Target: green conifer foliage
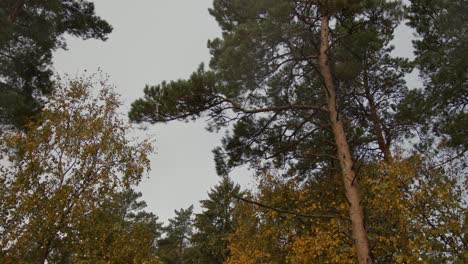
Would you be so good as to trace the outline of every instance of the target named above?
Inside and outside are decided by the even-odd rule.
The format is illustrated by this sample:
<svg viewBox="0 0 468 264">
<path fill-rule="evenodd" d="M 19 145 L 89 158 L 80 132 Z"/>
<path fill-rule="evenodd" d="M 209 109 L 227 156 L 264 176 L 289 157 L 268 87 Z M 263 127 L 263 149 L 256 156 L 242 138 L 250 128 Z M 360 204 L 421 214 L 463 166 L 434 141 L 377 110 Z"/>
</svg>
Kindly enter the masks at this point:
<svg viewBox="0 0 468 264">
<path fill-rule="evenodd" d="M 175 217 L 169 220 L 169 224 L 163 228 L 166 237 L 158 241 L 158 255 L 164 263 L 173 264 L 192 263 L 188 261 L 193 258 L 193 251 L 191 248 L 190 242 L 193 232 L 193 205 L 185 209 L 175 210 Z"/>
<path fill-rule="evenodd" d="M 427 126 L 438 136 L 442 137 L 443 146 L 454 148 L 466 152 L 468 147 L 466 139 L 468 135 L 467 125 L 468 121 L 468 60 L 468 35 L 467 31 L 468 17 L 468 6 L 465 0 L 412 0 L 408 10 L 409 25 L 416 30 L 418 37 L 414 42 L 416 53 L 415 65 L 419 71 L 424 83 L 424 90 L 414 92 L 414 96 L 408 100 L 408 110 L 414 109 L 413 115 L 421 118 L 427 122 Z"/>
<path fill-rule="evenodd" d="M 108 23 L 95 15 L 94 4 L 88 1 L 68 0 L 1 0 L 0 5 L 0 94 L 0 124 L 13 124 L 21 127 L 27 123 L 29 118 L 35 116 L 41 108 L 43 96 L 50 94 L 53 88 L 51 77 L 53 73 L 52 66 L 52 54 L 54 50 L 67 48 L 63 34 L 67 34 L 84 39 L 96 38 L 104 41 L 113 29 Z"/>
<path fill-rule="evenodd" d="M 208 192 L 208 199 L 200 201 L 203 211 L 195 216 L 194 225 L 196 229 L 191 241 L 198 255 L 197 259 L 197 263 L 224 263 L 229 255 L 227 236 L 234 231 L 235 225 L 235 220 L 233 217 L 233 212 L 237 199 L 241 194 L 240 187 L 227 177 L 225 175 L 218 184 Z"/>
<path fill-rule="evenodd" d="M 328 118 L 321 77 L 318 72 L 319 10 L 313 4 L 305 2 L 295 3 L 288 1 L 214 1 L 214 7 L 210 11 L 223 29 L 223 37 L 209 42 L 212 59 L 208 71 L 202 66 L 186 80 L 173 81 L 145 87 L 145 96 L 133 103 L 129 118 L 138 122 L 164 122 L 177 119 L 187 120 L 205 115 L 211 120 L 208 128 L 215 130 L 229 124 L 234 124 L 232 131 L 223 139 L 222 148 L 215 150 L 218 173 L 223 176 L 233 167 L 246 163 L 254 167 L 271 166 L 290 169 L 291 175 L 310 175 L 331 163 L 336 151 L 328 125 Z M 401 99 L 407 94 L 406 87 L 402 78 L 407 69 L 405 60 L 390 58 L 391 47 L 387 47 L 401 16 L 398 2 L 368 1 L 342 9 L 336 14 L 332 37 L 333 46 L 330 52 L 330 62 L 341 103 L 339 111 L 345 114 L 346 128 L 352 147 L 358 156 L 365 153 L 370 156 L 374 152 L 377 139 L 371 115 L 369 99 L 373 100 L 387 148 L 406 131 L 412 123 L 400 121 L 397 114 Z M 357 6 L 362 9 L 362 17 L 354 17 Z"/>
</svg>

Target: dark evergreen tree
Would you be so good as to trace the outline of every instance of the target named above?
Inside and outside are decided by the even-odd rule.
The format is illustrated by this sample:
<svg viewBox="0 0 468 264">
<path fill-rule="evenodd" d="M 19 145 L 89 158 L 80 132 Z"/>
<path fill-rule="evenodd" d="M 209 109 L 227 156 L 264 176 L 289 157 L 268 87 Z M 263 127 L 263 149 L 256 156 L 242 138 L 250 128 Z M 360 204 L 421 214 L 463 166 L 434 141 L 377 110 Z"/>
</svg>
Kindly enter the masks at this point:
<svg viewBox="0 0 468 264">
<path fill-rule="evenodd" d="M 0 5 L 0 94 L 0 124 L 13 124 L 20 127 L 26 123 L 29 118 L 37 114 L 41 107 L 43 95 L 49 95 L 53 87 L 51 77 L 53 73 L 52 66 L 52 54 L 54 50 L 67 48 L 63 34 L 67 34 L 84 39 L 92 38 L 104 40 L 113 29 L 108 23 L 95 15 L 94 4 L 88 1 L 74 0 L 1 0 Z"/>
<path fill-rule="evenodd" d="M 412 0 L 408 10 L 409 25 L 416 30 L 418 37 L 414 42 L 416 53 L 415 65 L 419 72 L 424 84 L 424 89 L 413 92 L 412 97 L 408 99 L 408 104 L 407 108 L 415 110 L 411 112 L 412 116 L 426 122 L 425 126 L 429 133 L 441 139 L 441 146 L 449 147 L 465 153 L 468 149 L 467 139 L 468 135 L 468 60 L 468 35 L 467 31 L 468 17 L 468 3 L 464 0 Z"/>
<path fill-rule="evenodd" d="M 190 242 L 193 232 L 193 205 L 185 209 L 175 210 L 175 217 L 169 220 L 169 224 L 163 228 L 166 236 L 166 237 L 158 241 L 158 254 L 163 263 L 174 264 L 191 263 L 189 262 L 193 257 L 193 251 Z"/>
<path fill-rule="evenodd" d="M 233 211 L 238 197 L 241 196 L 240 186 L 236 184 L 225 175 L 218 184 L 208 192 L 208 199 L 200 201 L 203 211 L 199 214 L 195 214 L 194 226 L 196 230 L 191 240 L 194 248 L 197 253 L 195 263 L 224 263 L 229 255 L 227 236 L 234 231 L 235 225 L 235 221 L 233 217 Z"/>
</svg>

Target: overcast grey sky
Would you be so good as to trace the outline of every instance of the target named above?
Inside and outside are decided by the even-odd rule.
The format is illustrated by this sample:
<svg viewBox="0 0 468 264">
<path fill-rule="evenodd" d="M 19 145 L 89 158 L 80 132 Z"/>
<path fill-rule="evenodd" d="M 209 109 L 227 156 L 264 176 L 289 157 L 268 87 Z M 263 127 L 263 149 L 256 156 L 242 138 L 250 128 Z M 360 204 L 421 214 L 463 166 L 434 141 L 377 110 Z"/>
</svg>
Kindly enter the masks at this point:
<svg viewBox="0 0 468 264">
<path fill-rule="evenodd" d="M 209 54 L 206 46 L 207 40 L 220 35 L 220 29 L 208 12 L 213 0 L 95 0 L 96 13 L 105 19 L 115 28 L 107 42 L 92 40 L 85 41 L 69 38 L 67 51 L 55 52 L 54 63 L 57 72 L 80 76 L 85 71 L 92 73 L 99 69 L 110 76 L 110 82 L 115 85 L 124 102 L 123 111 L 127 112 L 131 102 L 141 96 L 144 84 L 157 84 L 164 80 L 171 80 L 188 77 L 198 66 L 202 62 L 208 62 Z M 155 135 L 157 152 L 151 157 L 152 167 L 149 178 L 143 181 L 138 189 L 143 192 L 143 198 L 148 203 L 149 209 L 164 220 L 174 216 L 174 209 L 185 208 L 193 204 L 198 208 L 198 201 L 206 198 L 206 192 L 220 179 L 216 176 L 211 150 L 219 144 L 222 135 L 206 132 L 203 120 L 195 123 L 185 123 L 177 122 L 161 125 L 148 125 L 145 134 Z M 412 32 L 403 26 L 397 32 L 397 49 L 395 53 L 401 56 L 410 56 L 412 51 L 411 44 Z M 244 169 L 234 172 L 233 179 L 246 187 L 250 181 L 250 172 Z"/>
<path fill-rule="evenodd" d="M 171 80 L 188 77 L 198 66 L 201 62 L 209 62 L 209 53 L 206 47 L 207 40 L 219 36 L 220 30 L 207 11 L 213 0 L 95 0 L 96 13 L 105 19 L 115 28 L 106 42 L 68 38 L 68 50 L 55 52 L 54 65 L 58 73 L 67 73 L 73 75 L 82 75 L 85 69 L 89 73 L 97 72 L 99 68 L 110 77 L 110 82 L 116 86 L 117 92 L 121 94 L 124 102 L 123 110 L 127 112 L 132 101 L 143 95 L 142 91 L 145 84 L 157 84 L 164 80 Z M 164 220 L 174 216 L 174 209 L 185 208 L 193 204 L 198 208 L 198 201 L 206 198 L 206 192 L 220 180 L 215 172 L 213 159 L 211 151 L 220 141 L 222 134 L 207 133 L 203 120 L 195 123 L 176 122 L 160 125 L 148 125 L 144 134 L 154 135 L 156 151 L 151 158 L 152 162 L 149 177 L 142 182 L 138 189 L 142 191 L 144 200 L 148 203 L 149 209 Z M 250 172 L 240 169 L 232 178 L 236 181 L 248 185 Z"/>
</svg>

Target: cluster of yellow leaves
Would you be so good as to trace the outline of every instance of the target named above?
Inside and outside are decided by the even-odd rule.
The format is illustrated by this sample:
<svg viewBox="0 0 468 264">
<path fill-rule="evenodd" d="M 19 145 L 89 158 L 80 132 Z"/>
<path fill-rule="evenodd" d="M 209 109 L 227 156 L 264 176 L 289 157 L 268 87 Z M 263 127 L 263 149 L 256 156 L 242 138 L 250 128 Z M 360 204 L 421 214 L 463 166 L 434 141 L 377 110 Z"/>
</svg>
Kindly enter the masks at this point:
<svg viewBox="0 0 468 264">
<path fill-rule="evenodd" d="M 461 191 L 457 181 L 444 174 L 444 170 L 432 168 L 420 158 L 416 156 L 408 158 L 397 157 L 391 162 L 362 164 L 359 175 L 363 192 L 367 228 L 369 233 L 372 252 L 376 263 L 433 263 L 462 261 L 466 250 L 463 225 L 466 209 L 463 205 Z M 330 174 L 303 183 L 263 174 L 258 185 L 259 191 L 250 199 L 273 208 L 284 209 L 301 215 L 287 214 L 252 204 L 244 203 L 237 207 L 237 228 L 229 238 L 231 255 L 227 263 L 355 263 L 355 255 L 348 216 L 347 202 L 342 193 L 340 177 Z M 319 216 L 334 216 L 330 218 Z"/>
<path fill-rule="evenodd" d="M 463 240 L 463 222 L 467 206 L 463 204 L 461 187 L 458 181 L 445 173 L 443 169 L 432 167 L 419 157 L 415 156 L 405 159 L 397 157 L 394 161 L 371 164 L 364 169 L 366 175 L 362 182 L 364 191 L 368 226 L 373 252 L 376 257 L 376 261 L 402 263 L 458 262 L 463 259 L 462 252 L 466 250 L 466 244 Z"/>
<path fill-rule="evenodd" d="M 421 262 L 417 251 L 410 249 L 414 246 L 414 242 L 409 236 L 409 231 L 407 226 L 409 218 L 407 191 L 411 185 L 414 178 L 414 169 L 411 163 L 395 161 L 391 163 L 384 162 L 368 165 L 362 170 L 365 175 L 361 182 L 363 187 L 363 191 L 366 198 L 364 202 L 367 214 L 367 220 L 373 252 L 376 257 L 376 261 L 392 261 L 398 263 L 414 263 Z"/>
<path fill-rule="evenodd" d="M 288 257 L 288 263 L 308 263 L 315 261 L 318 263 L 334 263 L 338 264 L 355 263 L 355 257 L 354 249 L 351 245 L 347 246 L 342 243 L 348 240 L 343 233 L 342 233 L 337 230 L 344 229 L 338 223 L 337 221 L 327 221 L 327 222 L 319 224 L 314 228 L 312 228 L 312 231 L 306 235 L 298 237 L 291 246 L 291 251 Z"/>
<path fill-rule="evenodd" d="M 118 97 L 105 82 L 94 82 L 92 78 L 87 79 L 81 78 L 64 84 L 59 83 L 39 119 L 28 126 L 28 131 L 2 135 L 1 141 L 4 145 L 10 163 L 0 169 L 1 196 L 0 207 L 0 245 L 5 252 L 0 257 L 0 262 L 8 263 L 35 262 L 43 262 L 56 254 L 58 247 L 65 247 L 75 239 L 80 225 L 94 210 L 115 193 L 120 192 L 139 182 L 143 174 L 149 167 L 148 154 L 151 150 L 151 145 L 146 142 L 134 146 L 127 138 L 128 128 L 117 112 L 119 105 Z M 98 94 L 93 93 L 94 89 L 99 90 Z"/>
<path fill-rule="evenodd" d="M 155 264 L 161 263 L 155 255 L 155 249 L 154 245 L 155 241 L 154 230 L 149 230 L 153 226 L 142 223 L 123 223 L 114 217 L 118 217 L 105 212 L 97 210 L 89 219 L 89 220 L 80 227 L 80 232 L 79 239 L 73 245 L 75 252 L 78 252 L 74 258 L 73 262 L 84 264 L 101 263 L 131 263 L 138 264 L 142 263 Z"/>
<path fill-rule="evenodd" d="M 334 189 L 339 187 L 338 178 L 327 178 L 330 182 L 330 189 L 317 189 L 317 192 L 308 192 L 312 188 L 318 187 L 319 182 L 310 182 L 302 186 L 293 180 L 284 180 L 279 177 L 264 174 L 259 183 L 259 193 L 254 197 L 256 201 L 278 209 L 283 209 L 305 215 L 317 215 L 318 217 L 306 217 L 287 214 L 245 203 L 239 205 L 236 216 L 237 226 L 235 231 L 229 238 L 231 255 L 227 263 L 348 263 L 354 261 L 354 253 L 351 241 L 345 232 L 349 232 L 346 217 L 346 208 L 343 199 L 336 199 L 336 193 Z M 330 214 L 336 216 L 329 218 Z"/>
</svg>

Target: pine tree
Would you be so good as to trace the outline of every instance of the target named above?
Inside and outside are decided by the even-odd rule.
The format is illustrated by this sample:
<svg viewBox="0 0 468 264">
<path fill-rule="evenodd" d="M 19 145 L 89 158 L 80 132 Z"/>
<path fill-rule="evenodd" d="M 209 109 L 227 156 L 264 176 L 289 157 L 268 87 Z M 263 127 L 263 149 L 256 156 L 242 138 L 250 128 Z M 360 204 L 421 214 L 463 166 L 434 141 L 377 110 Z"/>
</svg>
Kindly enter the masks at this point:
<svg viewBox="0 0 468 264">
<path fill-rule="evenodd" d="M 187 263 L 187 261 L 193 258 L 190 241 L 193 233 L 193 205 L 192 205 L 186 209 L 175 210 L 175 217 L 169 220 L 168 225 L 164 227 L 164 230 L 166 237 L 158 241 L 158 254 L 160 258 L 164 263 L 173 264 L 178 264 Z"/>
<path fill-rule="evenodd" d="M 218 184 L 208 192 L 208 199 L 200 201 L 203 212 L 195 215 L 194 226 L 196 230 L 191 239 L 192 244 L 198 255 L 194 263 L 224 263 L 229 253 L 227 246 L 227 236 L 235 229 L 235 220 L 233 216 L 233 210 L 238 197 L 241 196 L 240 186 L 236 184 L 225 175 Z"/>
<path fill-rule="evenodd" d="M 354 165 L 359 156 L 359 146 L 363 137 L 353 127 L 353 115 L 344 100 L 357 94 L 346 83 L 362 82 L 362 71 L 357 67 L 343 65 L 343 54 L 353 51 L 360 45 L 371 49 L 373 45 L 382 46 L 382 39 L 391 39 L 393 30 L 401 17 L 401 7 L 398 1 L 320 1 L 316 2 L 264 1 L 215 1 L 211 13 L 217 20 L 223 31 L 223 38 L 210 41 L 209 45 L 212 56 L 209 72 L 201 68 L 188 79 L 145 88 L 145 98 L 137 101 L 132 105 L 131 118 L 137 121 L 161 122 L 196 117 L 205 114 L 212 119 L 211 129 L 218 129 L 229 123 L 234 123 L 233 132 L 223 140 L 223 148 L 216 150 L 216 163 L 220 174 L 225 174 L 234 166 L 249 162 L 255 169 L 274 166 L 288 169 L 290 174 L 307 178 L 324 172 L 324 168 L 337 169 L 336 159 L 343 174 L 344 188 L 349 205 L 357 254 L 360 263 L 371 263 L 369 244 L 364 223 L 364 212 L 360 204 L 359 182 Z M 350 62 L 370 68 L 365 62 L 374 63 L 366 57 L 358 56 Z M 387 141 L 396 139 L 387 134 Z M 384 152 L 389 142 L 382 145 Z M 397 73 L 396 85 L 401 77 Z"/>
<path fill-rule="evenodd" d="M 1 0 L 0 5 L 0 91 L 2 95 L 0 99 L 0 124 L 15 125 L 21 127 L 28 123 L 28 119 L 37 115 L 43 104 L 42 97 L 50 94 L 54 87 L 51 78 L 53 73 L 52 66 L 52 54 L 54 50 L 67 48 L 63 35 L 67 34 L 84 39 L 92 38 L 104 40 L 113 29 L 108 23 L 95 15 L 94 4 L 88 1 L 45 0 L 41 1 L 27 0 Z"/>
<path fill-rule="evenodd" d="M 468 148 L 466 139 L 468 135 L 468 114 L 467 110 L 468 100 L 468 63 L 466 59 L 468 55 L 468 35 L 466 30 L 468 6 L 465 0 L 412 0 L 408 10 L 409 25 L 414 28 L 419 37 L 413 42 L 416 50 L 416 56 L 415 65 L 419 72 L 424 84 L 424 89 L 415 91 L 408 102 L 408 110 L 417 110 L 411 112 L 413 116 L 426 122 L 426 128 L 430 129 L 429 133 L 441 139 L 441 146 L 448 147 L 465 153 Z"/>
</svg>

